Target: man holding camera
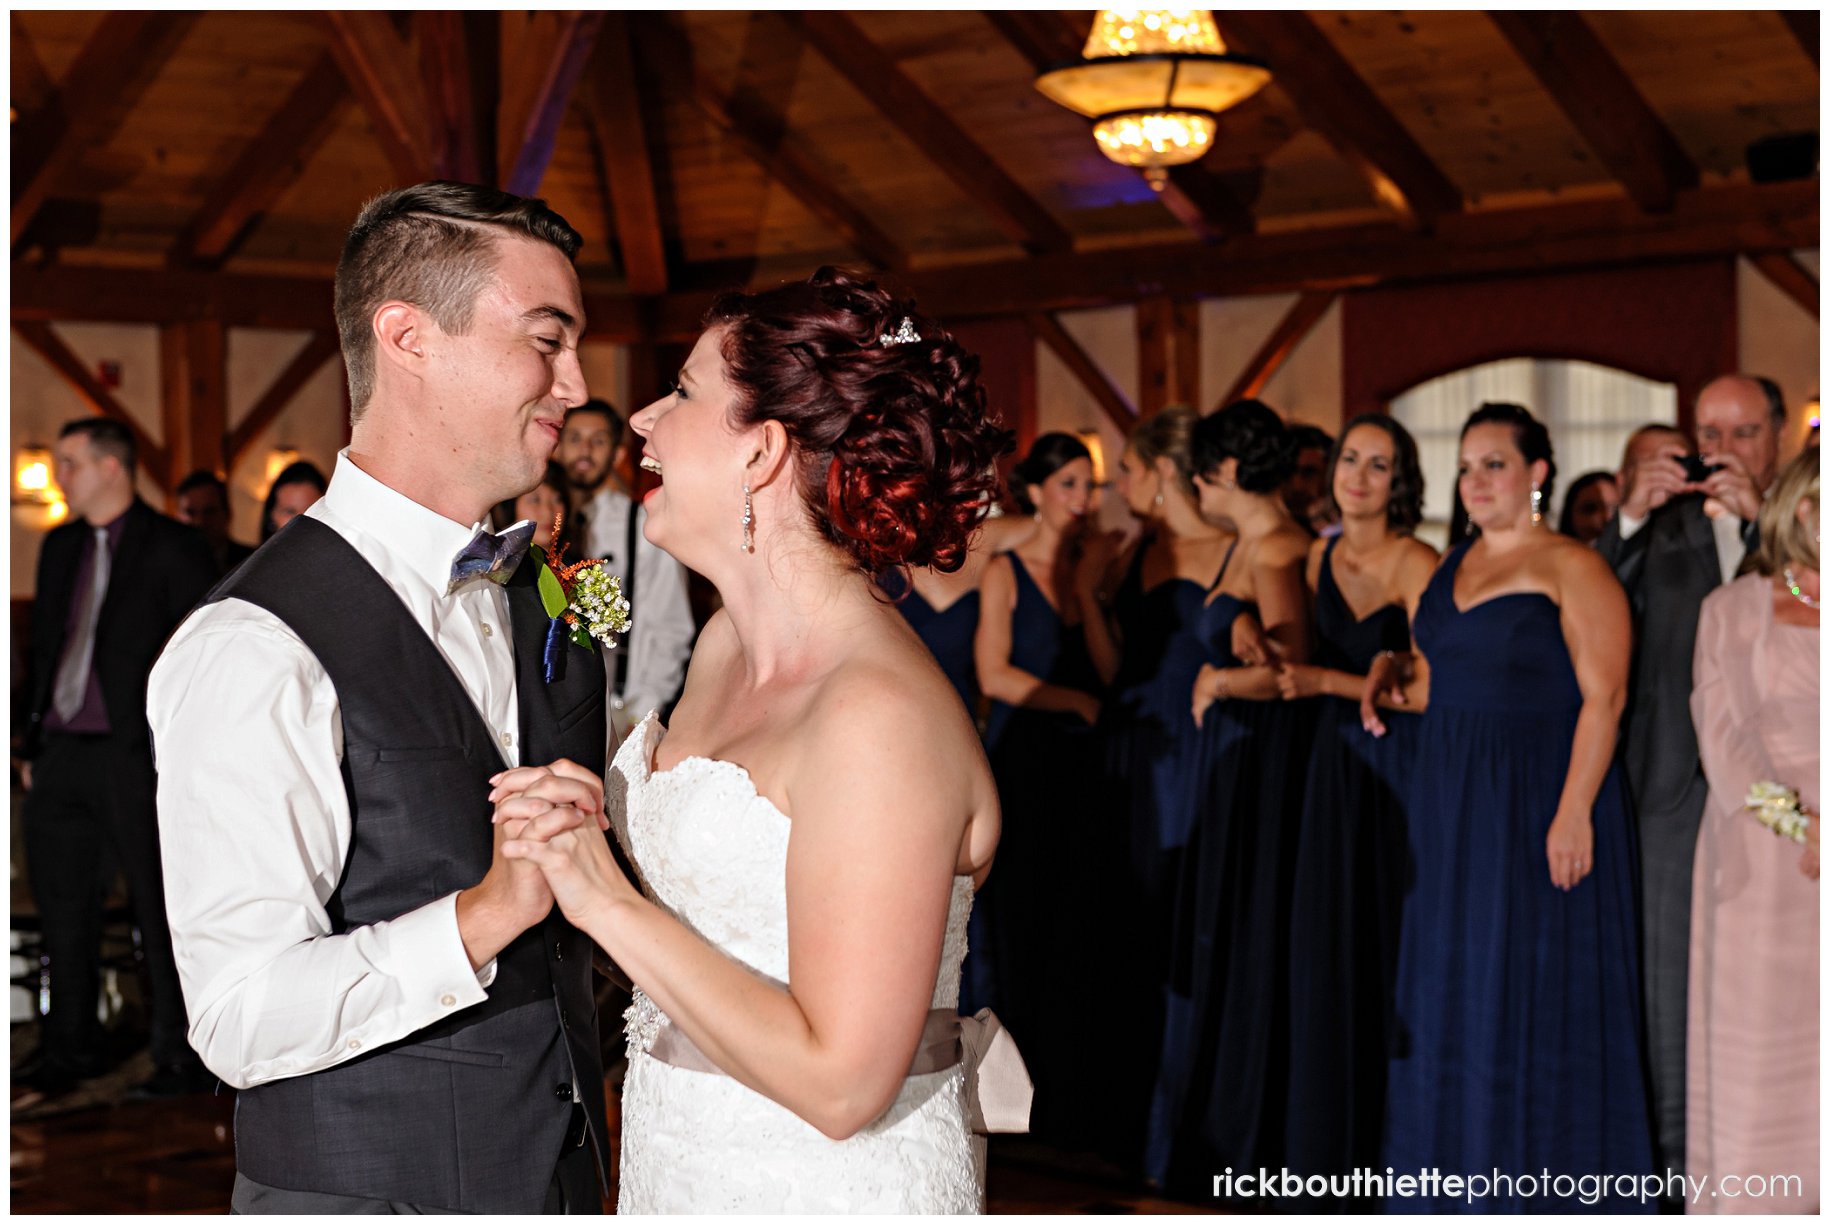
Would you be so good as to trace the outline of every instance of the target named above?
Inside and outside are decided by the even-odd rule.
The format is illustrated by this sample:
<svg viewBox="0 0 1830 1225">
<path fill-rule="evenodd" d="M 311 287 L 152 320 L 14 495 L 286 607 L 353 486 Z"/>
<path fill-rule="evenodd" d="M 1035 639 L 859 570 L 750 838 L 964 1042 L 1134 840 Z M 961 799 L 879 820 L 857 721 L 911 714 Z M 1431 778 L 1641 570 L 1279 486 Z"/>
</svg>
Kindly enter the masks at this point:
<svg viewBox="0 0 1830 1225">
<path fill-rule="evenodd" d="M 1628 782 L 1638 819 L 1642 871 L 1645 995 L 1659 1169 L 1682 1170 L 1685 1150 L 1685 1026 L 1692 873 L 1696 839 L 1707 795 L 1690 712 L 1692 661 L 1700 604 L 1715 587 L 1732 579 L 1755 539 L 1756 522 L 1764 495 L 1775 479 L 1786 412 L 1781 390 L 1769 379 L 1730 374 L 1705 386 L 1696 404 L 1698 454 L 1687 454 L 1681 433 L 1661 432 L 1635 436 L 1622 471 L 1622 503 L 1595 546 L 1608 559 L 1630 597 L 1635 623 L 1635 658 L 1624 740 Z"/>
</svg>

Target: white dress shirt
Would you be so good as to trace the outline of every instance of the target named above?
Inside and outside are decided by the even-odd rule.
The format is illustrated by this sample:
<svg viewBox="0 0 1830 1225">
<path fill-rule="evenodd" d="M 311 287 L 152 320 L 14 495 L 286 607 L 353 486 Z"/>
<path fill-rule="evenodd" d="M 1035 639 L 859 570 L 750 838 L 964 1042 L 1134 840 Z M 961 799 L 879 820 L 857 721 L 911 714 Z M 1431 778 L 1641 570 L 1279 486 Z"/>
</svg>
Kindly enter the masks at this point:
<svg viewBox="0 0 1830 1225">
<path fill-rule="evenodd" d="M 340 767 L 343 745 L 337 694 L 321 664 L 290 629 L 269 611 L 231 598 L 199 609 L 179 627 L 150 675 L 148 711 L 158 764 L 158 804 L 167 911 L 194 1045 L 208 1068 L 238 1089 L 318 1071 L 405 1036 L 485 998 L 496 966 L 473 971 L 457 928 L 454 893 L 390 920 L 333 935 L 326 905 L 343 874 L 352 826 Z M 452 559 L 475 532 L 398 494 L 357 467 L 344 452 L 324 497 L 305 513 L 339 533 L 371 563 L 430 637 L 495 735 L 506 764 L 519 764 L 519 729 L 513 642 L 505 593 L 498 584 L 479 578 L 446 596 Z"/>
<path fill-rule="evenodd" d="M 614 651 L 604 653 L 608 682 L 613 689 L 617 654 L 629 650 L 628 669 L 621 704 L 612 701 L 612 723 L 619 738 L 644 716 L 671 699 L 680 688 L 697 634 L 687 593 L 687 571 L 676 559 L 647 541 L 640 528 L 645 512 L 637 508 L 636 579 L 631 610 L 632 632 Z M 630 561 L 625 555 L 631 498 L 607 484 L 584 505 L 589 537 L 585 544 L 585 556 L 606 559 L 606 570 L 626 583 Z"/>
<path fill-rule="evenodd" d="M 1725 512 L 1711 520 L 1711 525 L 1722 583 L 1726 584 L 1733 581 L 1745 556 L 1746 548 L 1743 533 L 1746 522 L 1730 512 Z M 1623 542 L 1643 528 L 1649 519 L 1635 518 L 1622 511 L 1618 515 L 1619 536 Z"/>
</svg>

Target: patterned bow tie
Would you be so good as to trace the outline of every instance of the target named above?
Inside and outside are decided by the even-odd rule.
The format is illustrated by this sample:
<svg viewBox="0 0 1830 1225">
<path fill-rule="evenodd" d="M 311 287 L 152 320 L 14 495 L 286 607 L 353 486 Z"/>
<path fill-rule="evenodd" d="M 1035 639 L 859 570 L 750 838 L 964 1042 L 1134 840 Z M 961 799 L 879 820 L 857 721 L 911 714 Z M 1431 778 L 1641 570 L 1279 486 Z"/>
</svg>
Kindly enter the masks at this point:
<svg viewBox="0 0 1830 1225">
<path fill-rule="evenodd" d="M 478 578 L 485 578 L 504 586 L 518 567 L 525 555 L 535 529 L 535 523 L 524 519 L 495 535 L 486 527 L 478 527 L 471 540 L 459 551 L 454 559 L 446 594 L 450 595 L 462 584 Z"/>
</svg>

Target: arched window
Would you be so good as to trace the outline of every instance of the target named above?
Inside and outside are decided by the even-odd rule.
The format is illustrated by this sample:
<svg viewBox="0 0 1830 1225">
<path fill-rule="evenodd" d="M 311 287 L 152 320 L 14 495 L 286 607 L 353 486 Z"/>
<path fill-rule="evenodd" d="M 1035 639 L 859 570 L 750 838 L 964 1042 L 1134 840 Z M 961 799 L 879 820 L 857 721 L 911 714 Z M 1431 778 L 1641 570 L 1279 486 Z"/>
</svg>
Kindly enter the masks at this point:
<svg viewBox="0 0 1830 1225">
<path fill-rule="evenodd" d="M 1460 430 L 1468 415 L 1484 401 L 1507 401 L 1528 407 L 1550 430 L 1558 472 L 1554 505 L 1544 510 L 1550 520 L 1560 511 L 1562 494 L 1578 476 L 1593 470 L 1615 471 L 1627 437 L 1638 427 L 1653 422 L 1677 424 L 1677 387 L 1583 360 L 1511 358 L 1470 367 L 1423 382 L 1391 400 L 1389 412 L 1415 436 L 1426 482 L 1425 521 L 1418 534 L 1439 546 L 1445 544 L 1454 495 Z"/>
</svg>

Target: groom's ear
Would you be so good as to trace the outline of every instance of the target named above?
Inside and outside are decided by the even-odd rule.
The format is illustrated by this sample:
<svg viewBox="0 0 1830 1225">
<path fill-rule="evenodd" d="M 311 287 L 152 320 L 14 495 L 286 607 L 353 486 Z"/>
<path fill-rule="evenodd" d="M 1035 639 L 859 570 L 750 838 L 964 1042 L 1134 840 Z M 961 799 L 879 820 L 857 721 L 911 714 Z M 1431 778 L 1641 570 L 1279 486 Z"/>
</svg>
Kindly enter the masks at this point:
<svg viewBox="0 0 1830 1225">
<path fill-rule="evenodd" d="M 785 429 L 779 421 L 769 420 L 756 427 L 757 449 L 747 467 L 747 475 L 752 491 L 765 488 L 788 470 L 789 444 Z"/>
<path fill-rule="evenodd" d="M 378 307 L 372 317 L 377 365 L 385 364 L 417 378 L 423 374 L 426 357 L 424 346 L 425 318 L 420 309 L 412 304 L 399 301 L 389 301 Z"/>
</svg>

